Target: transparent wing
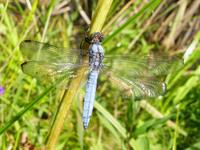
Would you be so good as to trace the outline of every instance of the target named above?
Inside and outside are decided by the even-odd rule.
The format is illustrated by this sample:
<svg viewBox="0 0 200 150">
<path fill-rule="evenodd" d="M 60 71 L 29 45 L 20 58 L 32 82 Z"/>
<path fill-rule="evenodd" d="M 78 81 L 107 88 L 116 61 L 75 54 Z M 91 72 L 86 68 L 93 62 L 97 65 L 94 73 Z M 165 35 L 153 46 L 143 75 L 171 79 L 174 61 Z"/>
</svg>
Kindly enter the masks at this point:
<svg viewBox="0 0 200 150">
<path fill-rule="evenodd" d="M 140 55 L 136 54 L 134 55 L 119 55 L 105 56 L 104 61 L 104 66 L 111 69 L 117 73 L 118 71 L 118 74 L 129 76 L 156 76 L 165 75 L 169 73 L 170 71 L 170 67 L 175 63 L 178 61 L 181 61 L 177 58 L 170 58 L 166 56 L 150 55 Z"/>
<path fill-rule="evenodd" d="M 28 60 L 21 65 L 22 67 L 23 72 L 33 77 L 37 78 L 37 80 L 43 84 L 50 84 L 62 77 L 65 76 L 67 77 L 62 81 L 63 86 L 65 84 L 66 85 L 69 79 L 69 78 L 74 77 L 74 69 L 78 68 L 79 67 L 84 67 L 89 66 L 87 62 L 82 63 L 82 59 L 80 56 L 80 50 L 68 50 L 63 48 L 59 48 L 48 44 L 46 43 L 42 43 L 34 41 L 25 41 L 20 44 L 20 49 L 22 53 Z"/>
<path fill-rule="evenodd" d="M 122 90 L 123 90 L 123 95 L 125 95 L 129 97 L 134 96 L 135 99 L 147 98 L 151 98 L 156 97 L 160 95 L 163 95 L 166 91 L 166 83 L 157 77 L 141 77 L 137 77 L 129 78 L 129 79 L 123 76 L 122 77 L 118 76 L 115 72 L 115 75 L 110 73 L 109 74 L 109 78 L 113 84 L 118 85 L 116 86 Z"/>
<path fill-rule="evenodd" d="M 60 48 L 46 43 L 41 43 L 36 41 L 26 40 L 20 44 L 20 50 L 25 57 L 29 60 L 34 61 L 41 61 L 51 63 L 77 63 L 78 60 L 79 62 L 81 58 L 80 55 L 80 50 L 69 50 L 64 48 Z"/>
<path fill-rule="evenodd" d="M 113 56 L 106 56 L 104 60 L 104 69 L 109 72 L 109 76 L 111 80 L 115 84 L 116 84 L 122 89 L 126 91 L 128 95 L 134 95 L 135 98 L 139 98 L 154 97 L 161 95 L 166 91 L 166 85 L 164 82 L 163 78 L 166 74 L 170 72 L 170 67 L 177 61 L 175 58 L 171 59 L 165 56 L 162 57 L 150 55 L 140 56 L 141 55 L 126 56 L 122 56 L 116 55 L 114 59 Z"/>
<path fill-rule="evenodd" d="M 67 83 L 68 79 L 71 77 L 73 77 L 73 68 L 78 66 L 74 66 L 63 64 L 64 65 L 58 64 L 51 64 L 43 62 L 35 61 L 29 61 L 25 62 L 21 65 L 22 69 L 22 71 L 28 75 L 29 75 L 35 78 L 40 82 L 43 84 L 48 84 L 55 83 L 53 82 L 64 76 L 66 76 L 65 83 Z"/>
</svg>

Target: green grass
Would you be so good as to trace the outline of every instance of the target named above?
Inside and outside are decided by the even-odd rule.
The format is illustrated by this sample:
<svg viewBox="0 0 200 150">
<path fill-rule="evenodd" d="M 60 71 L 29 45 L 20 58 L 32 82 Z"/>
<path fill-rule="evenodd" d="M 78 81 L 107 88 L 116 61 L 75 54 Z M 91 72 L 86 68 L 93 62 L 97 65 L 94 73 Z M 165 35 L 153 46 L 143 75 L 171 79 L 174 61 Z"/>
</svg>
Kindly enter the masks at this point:
<svg viewBox="0 0 200 150">
<path fill-rule="evenodd" d="M 0 149 L 23 149 L 29 144 L 39 150 L 48 143 L 48 136 L 52 129 L 51 127 L 56 117 L 56 113 L 59 107 L 63 91 L 56 89 L 54 84 L 48 87 L 42 85 L 32 78 L 22 72 L 20 66 L 24 59 L 19 50 L 19 45 L 24 39 L 29 39 L 46 42 L 60 47 L 75 48 L 79 48 L 81 42 L 84 38 L 85 33 L 92 32 L 103 29 L 105 36 L 103 43 L 106 53 L 111 54 L 128 54 L 137 53 L 146 54 L 150 52 L 173 56 L 183 57 L 184 52 L 192 47 L 194 51 L 189 57 L 185 64 L 177 68 L 167 76 L 166 80 L 168 87 L 168 91 L 163 97 L 150 100 L 134 102 L 128 99 L 124 100 L 121 92 L 109 82 L 105 76 L 101 76 L 98 83 L 94 112 L 87 130 L 83 130 L 81 113 L 83 105 L 84 87 L 75 92 L 76 94 L 73 98 L 73 102 L 68 112 L 62 128 L 56 145 L 56 149 L 119 149 L 151 150 L 186 149 L 191 150 L 195 148 L 200 149 L 199 143 L 200 137 L 200 108 L 200 69 L 199 65 L 200 51 L 200 32 L 194 28 L 195 19 L 200 17 L 198 13 L 194 13 L 192 18 L 184 18 L 180 13 L 187 14 L 188 10 L 184 9 L 187 4 L 182 1 L 178 3 L 168 1 L 164 6 L 161 0 L 153 0 L 149 2 L 137 0 L 122 12 L 118 18 L 110 26 L 106 26 L 106 31 L 104 28 L 125 5 L 125 1 L 116 0 L 112 2 L 111 9 L 102 6 L 106 6 L 104 1 L 94 2 L 90 7 L 86 7 L 86 3 L 82 1 L 75 2 L 71 1 L 60 8 L 63 1 L 52 1 L 46 4 L 40 1 L 28 1 L 21 3 L 18 1 L 3 1 L 0 5 L 0 86 L 5 88 L 4 94 L 0 96 Z M 80 5 L 86 14 L 91 11 L 93 15 L 92 25 L 87 25 L 79 11 Z M 183 23 L 187 20 L 190 26 L 181 27 L 179 22 Z M 162 23 L 168 19 L 170 20 L 165 27 Z M 28 7 L 27 2 L 31 3 L 31 11 Z M 183 28 L 180 35 L 176 31 L 181 29 Z M 26 142 L 22 142 L 23 136 L 25 136 Z M 172 14 L 174 15 L 171 19 L 167 18 Z M 168 43 L 163 41 L 174 41 Z M 190 29 L 195 29 L 192 33 Z M 190 35 L 188 38 L 186 34 Z"/>
</svg>

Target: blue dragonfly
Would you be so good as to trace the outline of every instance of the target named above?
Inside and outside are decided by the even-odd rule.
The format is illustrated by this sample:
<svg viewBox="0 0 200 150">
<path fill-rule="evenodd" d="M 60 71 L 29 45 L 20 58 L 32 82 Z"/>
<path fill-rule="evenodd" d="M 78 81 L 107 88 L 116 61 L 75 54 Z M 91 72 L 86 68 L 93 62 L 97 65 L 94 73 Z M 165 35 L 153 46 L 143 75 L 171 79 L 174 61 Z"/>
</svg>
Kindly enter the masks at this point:
<svg viewBox="0 0 200 150">
<path fill-rule="evenodd" d="M 156 57 L 145 55 L 141 56 L 137 55 L 108 55 L 104 56 L 104 49 L 101 44 L 103 36 L 100 32 L 96 32 L 86 39 L 90 44 L 87 55 L 80 50 L 70 50 L 65 48 L 61 48 L 45 43 L 41 43 L 36 41 L 32 41 L 28 40 L 24 41 L 20 44 L 20 49 L 22 53 L 27 59 L 21 66 L 24 73 L 29 75 L 38 79 L 38 81 L 45 84 L 49 84 L 54 82 L 63 76 L 65 77 L 60 85 L 65 88 L 67 88 L 67 84 L 71 78 L 75 77 L 75 70 L 76 70 L 82 67 L 87 67 L 87 74 L 86 93 L 84 98 L 83 119 L 83 127 L 86 129 L 88 126 L 93 109 L 97 84 L 97 80 L 100 73 L 106 73 L 111 81 L 117 84 L 120 89 L 125 91 L 129 91 L 129 95 L 136 98 L 142 98 L 155 97 L 163 94 L 166 90 L 166 86 L 165 81 L 161 80 L 160 76 L 165 75 L 169 72 L 169 67 L 173 64 L 168 58 Z M 89 61 L 84 61 L 82 57 L 86 57 Z"/>
</svg>

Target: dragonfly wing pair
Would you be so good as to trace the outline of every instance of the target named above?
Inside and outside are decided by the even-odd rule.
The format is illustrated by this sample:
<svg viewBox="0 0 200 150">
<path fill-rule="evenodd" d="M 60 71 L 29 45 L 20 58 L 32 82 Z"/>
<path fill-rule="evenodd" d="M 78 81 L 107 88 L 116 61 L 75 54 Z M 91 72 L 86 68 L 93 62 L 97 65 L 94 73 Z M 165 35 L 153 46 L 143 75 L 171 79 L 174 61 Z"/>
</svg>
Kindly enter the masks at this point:
<svg viewBox="0 0 200 150">
<path fill-rule="evenodd" d="M 74 69 L 81 67 L 88 67 L 87 73 L 89 72 L 88 80 L 86 90 L 85 102 L 84 106 L 84 110 L 88 110 L 83 113 L 83 119 L 85 118 L 85 121 L 83 120 L 84 127 L 87 127 L 91 114 L 92 114 L 93 102 L 88 102 L 89 99 L 94 99 L 95 95 L 98 75 L 99 71 L 102 72 L 106 71 L 112 81 L 116 84 L 118 84 L 121 89 L 128 91 L 128 94 L 137 98 L 155 97 L 163 94 L 166 90 L 166 86 L 161 77 L 169 72 L 169 68 L 173 62 L 167 58 L 164 58 L 146 55 L 145 56 L 133 55 L 132 56 L 128 55 L 124 56 L 120 55 L 105 56 L 104 59 L 103 68 L 92 71 L 91 70 L 89 62 L 83 63 L 81 54 L 81 50 L 68 50 L 64 48 L 60 48 L 44 43 L 33 41 L 25 41 L 20 44 L 20 49 L 23 55 L 27 57 L 28 60 L 22 64 L 22 68 L 23 72 L 31 76 L 36 78 L 43 83 L 50 83 L 64 76 L 67 76 L 61 84 L 66 86 L 69 79 L 74 76 Z"/>
<path fill-rule="evenodd" d="M 113 76 L 113 75 L 124 82 L 130 87 L 133 92 L 134 96 L 139 97 L 154 97 L 159 95 L 165 92 L 165 85 L 161 77 L 169 72 L 169 69 L 174 62 L 166 57 L 162 57 L 147 55 L 143 56 L 135 55 L 115 55 L 109 56 L 109 55 L 104 57 L 104 66 L 101 72 L 108 72 Z M 44 43 L 33 41 L 28 41 L 21 42 L 20 49 L 23 55 L 27 57 L 28 60 L 22 64 L 22 68 L 23 72 L 31 76 L 36 78 L 43 83 L 53 82 L 65 74 L 66 78 L 73 77 L 74 69 L 85 66 L 90 66 L 86 63 L 83 64 L 81 60 L 80 50 L 68 50 L 64 48 L 60 48 Z M 115 78 L 109 78 L 114 79 Z"/>
</svg>

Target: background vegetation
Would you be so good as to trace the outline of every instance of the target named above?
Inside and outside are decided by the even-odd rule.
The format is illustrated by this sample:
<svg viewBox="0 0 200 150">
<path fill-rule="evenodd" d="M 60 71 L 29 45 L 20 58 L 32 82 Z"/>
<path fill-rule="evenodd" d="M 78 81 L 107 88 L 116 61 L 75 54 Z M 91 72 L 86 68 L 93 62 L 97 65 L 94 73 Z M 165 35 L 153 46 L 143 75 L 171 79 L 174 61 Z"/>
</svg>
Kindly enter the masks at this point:
<svg viewBox="0 0 200 150">
<path fill-rule="evenodd" d="M 113 1 L 105 23 L 102 30 L 106 37 L 103 43 L 107 54 L 130 54 L 133 52 L 139 52 L 145 54 L 153 51 L 156 53 L 172 56 L 189 56 L 184 58 L 185 64 L 177 71 L 169 74 L 166 79 L 168 87 L 168 91 L 166 95 L 150 101 L 144 100 L 134 103 L 133 101 L 123 100 L 118 89 L 112 86 L 105 77 L 101 77 L 98 84 L 95 107 L 91 121 L 88 129 L 84 131 L 82 125 L 81 115 L 84 92 L 84 88 L 80 89 L 74 99 L 55 149 L 114 149 L 158 150 L 179 149 L 196 150 L 200 149 L 200 68 L 199 64 L 200 36 L 200 0 L 167 0 L 163 1 L 157 0 L 116 0 Z M 36 1 L 23 0 L 15 1 L 8 0 L 4 1 L 0 0 L 0 134 L 0 149 L 40 149 L 44 148 L 45 142 L 60 102 L 60 91 L 48 89 L 40 84 L 34 79 L 24 74 L 21 70 L 20 65 L 24 60 L 19 50 L 19 43 L 25 39 L 30 39 L 50 43 L 59 47 L 78 48 L 88 28 L 97 5 L 97 1 L 88 0 L 78 1 L 80 0 Z M 107 3 L 102 0 L 101 3 Z M 104 13 L 100 11 L 96 13 Z"/>
</svg>

